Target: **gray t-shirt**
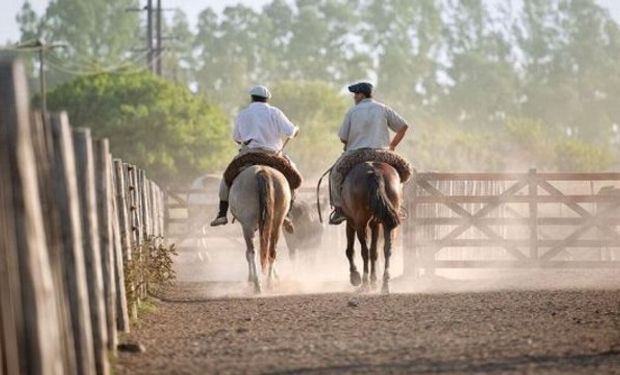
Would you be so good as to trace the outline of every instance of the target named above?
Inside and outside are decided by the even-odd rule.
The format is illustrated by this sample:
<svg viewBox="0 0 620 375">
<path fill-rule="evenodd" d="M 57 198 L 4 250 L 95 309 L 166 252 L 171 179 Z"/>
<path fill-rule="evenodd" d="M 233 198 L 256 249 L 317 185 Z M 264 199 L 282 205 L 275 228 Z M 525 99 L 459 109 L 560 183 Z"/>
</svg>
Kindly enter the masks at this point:
<svg viewBox="0 0 620 375">
<path fill-rule="evenodd" d="M 364 99 L 348 111 L 338 133 L 339 137 L 347 142 L 346 149 L 348 151 L 363 148 L 385 149 L 389 147 L 390 140 L 389 129 L 395 132 L 407 126 L 406 121 L 397 113 L 387 106 L 371 99 Z"/>
</svg>

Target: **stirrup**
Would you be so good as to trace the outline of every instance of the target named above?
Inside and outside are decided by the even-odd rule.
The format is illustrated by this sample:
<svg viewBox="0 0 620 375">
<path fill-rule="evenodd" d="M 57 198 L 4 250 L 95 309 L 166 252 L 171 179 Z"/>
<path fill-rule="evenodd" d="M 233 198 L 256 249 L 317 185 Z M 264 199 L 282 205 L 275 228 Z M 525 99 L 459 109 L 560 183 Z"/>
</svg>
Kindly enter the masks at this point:
<svg viewBox="0 0 620 375">
<path fill-rule="evenodd" d="M 334 225 L 338 225 L 345 221 L 347 219 L 345 215 L 341 212 L 339 212 L 339 210 L 334 209 L 334 211 L 330 214 L 329 223 L 329 224 Z"/>
<path fill-rule="evenodd" d="M 229 222 L 228 221 L 226 216 L 220 216 L 216 218 L 210 223 L 210 226 L 214 227 L 217 226 L 225 225 Z"/>
</svg>

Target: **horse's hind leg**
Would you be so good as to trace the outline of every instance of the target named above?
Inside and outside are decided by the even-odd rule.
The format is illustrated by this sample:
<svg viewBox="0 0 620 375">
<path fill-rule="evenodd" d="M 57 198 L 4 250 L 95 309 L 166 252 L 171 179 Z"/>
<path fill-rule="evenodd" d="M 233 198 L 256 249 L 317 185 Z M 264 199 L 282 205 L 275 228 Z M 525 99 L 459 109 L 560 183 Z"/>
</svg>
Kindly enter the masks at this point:
<svg viewBox="0 0 620 375">
<path fill-rule="evenodd" d="M 387 294 L 390 292 L 389 285 L 390 275 L 389 270 L 390 264 L 390 260 L 392 249 L 392 236 L 393 230 L 391 229 L 384 228 L 384 251 L 385 265 L 383 278 L 382 293 Z"/>
<path fill-rule="evenodd" d="M 268 257 L 269 266 L 268 281 L 268 288 L 271 288 L 274 280 L 277 281 L 279 278 L 275 265 L 276 256 L 277 244 L 279 240 L 280 230 L 279 231 L 280 226 L 276 227 L 274 226 L 270 232 L 269 254 Z"/>
<path fill-rule="evenodd" d="M 249 228 L 243 227 L 243 233 L 246 244 L 246 259 L 248 263 L 248 282 L 253 283 L 256 294 L 261 292 L 261 288 L 258 276 L 256 262 L 256 255 L 255 251 L 254 242 L 255 230 Z"/>
<path fill-rule="evenodd" d="M 366 225 L 359 225 L 356 230 L 358 239 L 361 245 L 361 253 L 363 260 L 363 268 L 362 287 L 367 289 L 369 281 L 369 250 L 367 244 L 367 240 Z"/>
<path fill-rule="evenodd" d="M 371 233 L 370 256 L 370 279 L 371 285 L 374 289 L 377 280 L 376 271 L 376 264 L 378 257 L 377 247 L 379 234 L 379 223 L 374 223 L 370 225 Z"/>
<path fill-rule="evenodd" d="M 353 257 L 354 257 L 355 230 L 351 222 L 352 221 L 347 220 L 346 225 L 346 234 L 347 242 L 346 255 L 349 261 L 350 267 L 350 283 L 354 286 L 359 286 L 361 283 L 361 278 L 359 273 L 355 265 Z"/>
</svg>

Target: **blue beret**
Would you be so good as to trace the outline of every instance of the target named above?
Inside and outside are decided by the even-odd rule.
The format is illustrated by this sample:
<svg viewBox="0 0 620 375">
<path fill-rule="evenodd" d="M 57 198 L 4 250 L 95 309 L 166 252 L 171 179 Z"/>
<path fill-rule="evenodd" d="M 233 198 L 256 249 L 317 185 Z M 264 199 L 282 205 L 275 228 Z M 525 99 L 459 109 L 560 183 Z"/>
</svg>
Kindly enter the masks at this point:
<svg viewBox="0 0 620 375">
<path fill-rule="evenodd" d="M 351 93 L 360 93 L 368 95 L 372 95 L 373 86 L 371 83 L 365 82 L 360 82 L 349 86 L 348 89 Z"/>
</svg>

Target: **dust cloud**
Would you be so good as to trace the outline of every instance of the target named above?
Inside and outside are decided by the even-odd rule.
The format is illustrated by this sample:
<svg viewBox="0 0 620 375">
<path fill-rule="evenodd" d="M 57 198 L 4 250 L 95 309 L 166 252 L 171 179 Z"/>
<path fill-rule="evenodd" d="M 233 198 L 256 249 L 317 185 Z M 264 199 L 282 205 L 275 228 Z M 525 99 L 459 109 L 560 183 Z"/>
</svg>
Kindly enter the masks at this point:
<svg viewBox="0 0 620 375">
<path fill-rule="evenodd" d="M 404 252 L 399 232 L 393 251 L 391 273 L 391 293 L 447 293 L 478 292 L 502 290 L 579 289 L 620 289 L 620 272 L 616 269 L 474 269 L 437 269 L 435 275 L 425 275 L 423 270 L 416 275 L 404 274 Z M 177 281 L 192 298 L 223 298 L 256 297 L 247 281 L 248 268 L 245 256 L 245 247 L 238 224 L 230 224 L 225 237 L 218 234 L 219 229 L 209 227 L 204 248 L 181 247 L 176 263 Z M 266 288 L 266 279 L 262 280 L 263 290 L 262 297 L 303 294 L 334 293 L 360 294 L 360 289 L 349 284 L 349 266 L 345 254 L 345 244 L 344 227 L 328 227 L 319 247 L 298 252 L 295 260 L 291 259 L 284 238 L 280 239 L 275 266 L 279 277 L 270 288 Z M 363 293 L 368 294 L 378 294 L 383 273 L 383 255 L 380 243 L 377 271 L 378 287 Z M 357 242 L 356 245 L 355 262 L 361 273 L 363 265 Z"/>
</svg>

